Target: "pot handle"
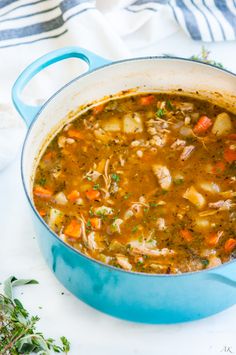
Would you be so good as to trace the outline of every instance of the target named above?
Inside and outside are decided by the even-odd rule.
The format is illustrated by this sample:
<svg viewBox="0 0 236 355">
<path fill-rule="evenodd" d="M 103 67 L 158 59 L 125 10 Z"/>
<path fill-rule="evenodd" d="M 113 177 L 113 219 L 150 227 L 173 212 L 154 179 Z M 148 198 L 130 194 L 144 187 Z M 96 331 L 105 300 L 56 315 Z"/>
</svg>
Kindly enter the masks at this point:
<svg viewBox="0 0 236 355">
<path fill-rule="evenodd" d="M 233 276 L 228 274 L 230 273 L 226 270 L 222 270 L 222 271 L 215 272 L 211 272 L 207 274 L 207 279 L 216 281 L 217 282 L 222 283 L 226 285 L 231 287 L 236 288 L 236 273 L 234 270 L 234 277 L 231 277 Z"/>
<path fill-rule="evenodd" d="M 40 106 L 35 106 L 29 105 L 25 103 L 21 100 L 21 94 L 24 88 L 28 83 L 34 76 L 45 68 L 55 63 L 65 59 L 72 58 L 78 58 L 83 60 L 87 63 L 89 67 L 88 72 L 111 62 L 83 48 L 75 46 L 77 47 L 67 47 L 53 51 L 41 57 L 28 66 L 19 76 L 15 82 L 12 89 L 12 99 L 15 106 L 17 110 L 24 120 L 28 127 L 41 109 L 42 105 Z"/>
</svg>

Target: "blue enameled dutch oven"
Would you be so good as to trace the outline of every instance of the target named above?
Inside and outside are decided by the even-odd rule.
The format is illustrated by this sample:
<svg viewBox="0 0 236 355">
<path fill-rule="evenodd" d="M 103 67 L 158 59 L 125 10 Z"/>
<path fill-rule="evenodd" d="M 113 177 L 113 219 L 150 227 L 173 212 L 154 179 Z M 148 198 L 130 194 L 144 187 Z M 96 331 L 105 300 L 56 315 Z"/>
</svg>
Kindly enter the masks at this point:
<svg viewBox="0 0 236 355">
<path fill-rule="evenodd" d="M 63 242 L 46 224 L 35 209 L 32 197 L 32 185 L 35 168 L 42 152 L 48 141 L 63 124 L 72 118 L 79 108 L 91 105 L 100 100 L 105 100 L 112 96 L 117 97 L 130 94 L 130 89 L 134 92 L 161 91 L 173 93 L 181 91 L 191 95 L 206 98 L 236 112 L 236 76 L 228 71 L 190 60 L 175 58 L 151 57 L 123 60 L 115 62 L 111 62 L 79 47 L 69 47 L 52 52 L 42 57 L 26 68 L 16 81 L 12 91 L 13 102 L 29 128 L 24 144 L 22 155 L 22 180 L 37 232 L 39 245 L 46 262 L 63 285 L 81 300 L 95 308 L 111 315 L 124 319 L 138 322 L 153 323 L 173 323 L 194 320 L 217 313 L 235 304 L 236 300 L 236 262 L 232 261 L 215 268 L 192 273 L 172 275 L 158 275 L 125 271 L 102 263 L 82 254 Z M 72 57 L 80 58 L 89 65 L 89 71 L 71 81 L 50 98 L 42 107 L 29 106 L 21 100 L 20 95 L 23 89 L 33 76 L 46 67 L 54 63 Z"/>
</svg>

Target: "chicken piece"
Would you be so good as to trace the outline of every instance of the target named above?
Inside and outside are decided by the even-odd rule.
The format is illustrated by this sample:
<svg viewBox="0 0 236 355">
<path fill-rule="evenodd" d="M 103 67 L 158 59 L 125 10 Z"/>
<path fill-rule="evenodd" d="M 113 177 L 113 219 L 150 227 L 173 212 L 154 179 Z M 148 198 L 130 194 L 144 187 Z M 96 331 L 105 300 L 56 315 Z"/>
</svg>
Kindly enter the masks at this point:
<svg viewBox="0 0 236 355">
<path fill-rule="evenodd" d="M 95 232 L 90 232 L 87 237 L 87 241 L 88 247 L 90 250 L 94 250 L 98 249 L 97 244 L 95 240 Z"/>
<path fill-rule="evenodd" d="M 167 248 L 157 249 L 151 249 L 141 245 L 138 247 L 132 247 L 130 251 L 131 254 L 138 255 L 145 255 L 153 257 L 166 256 L 172 255 L 176 253 L 172 250 Z"/>
<path fill-rule="evenodd" d="M 218 209 L 222 211 L 223 210 L 228 210 L 235 205 L 234 203 L 233 205 L 232 200 L 228 199 L 226 200 L 220 200 L 216 202 L 213 202 L 208 204 L 209 208 Z"/>
<path fill-rule="evenodd" d="M 188 159 L 195 148 L 195 146 L 191 145 L 184 147 L 183 151 L 180 156 L 180 160 L 184 161 Z"/>
<path fill-rule="evenodd" d="M 168 190 L 170 187 L 172 182 L 172 178 L 169 169 L 165 166 L 157 164 L 154 164 L 152 167 L 153 172 L 157 178 L 161 187 L 164 190 Z"/>
<path fill-rule="evenodd" d="M 186 141 L 184 140 L 178 139 L 169 147 L 173 150 L 180 150 L 185 147 L 186 143 Z"/>
<path fill-rule="evenodd" d="M 184 198 L 188 200 L 198 208 L 202 208 L 205 204 L 206 201 L 205 200 L 204 196 L 197 191 L 194 187 L 195 186 L 191 186 L 191 187 L 187 189 L 183 195 L 183 199 Z"/>
<path fill-rule="evenodd" d="M 165 222 L 165 219 L 160 217 L 160 218 L 157 219 L 156 224 L 159 231 L 163 231 L 167 229 Z"/>
<path fill-rule="evenodd" d="M 123 255 L 121 254 L 117 254 L 116 257 L 117 262 L 119 265 L 120 266 L 125 270 L 131 271 L 130 270 L 132 269 L 132 265 L 129 263 L 129 259 Z"/>
</svg>

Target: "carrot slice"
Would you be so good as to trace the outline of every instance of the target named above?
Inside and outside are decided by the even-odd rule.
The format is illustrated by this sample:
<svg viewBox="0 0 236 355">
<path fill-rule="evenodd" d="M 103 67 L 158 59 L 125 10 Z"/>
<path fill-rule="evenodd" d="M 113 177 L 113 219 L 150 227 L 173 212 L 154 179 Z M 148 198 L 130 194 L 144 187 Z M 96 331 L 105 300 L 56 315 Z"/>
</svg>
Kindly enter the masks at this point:
<svg viewBox="0 0 236 355">
<path fill-rule="evenodd" d="M 91 189 L 89 190 L 88 190 L 85 192 L 86 196 L 89 200 L 94 200 L 98 198 L 99 198 L 100 194 L 100 191 L 92 189 Z"/>
<path fill-rule="evenodd" d="M 101 229 L 101 219 L 99 218 L 93 217 L 95 218 L 91 218 L 90 220 L 92 228 L 96 229 L 97 230 Z"/>
<path fill-rule="evenodd" d="M 223 234 L 223 231 L 217 231 L 219 232 L 214 232 L 209 235 L 207 239 L 207 244 L 212 247 L 215 247 L 218 243 L 220 238 Z"/>
<path fill-rule="evenodd" d="M 46 162 L 47 162 L 51 161 L 54 156 L 55 156 L 55 152 L 54 151 L 50 151 L 48 152 L 43 156 L 43 160 Z"/>
<path fill-rule="evenodd" d="M 231 140 L 236 140 L 236 133 L 231 133 L 233 134 L 230 134 L 226 137 Z"/>
<path fill-rule="evenodd" d="M 185 241 L 190 242 L 191 242 L 193 238 L 192 234 L 189 230 L 185 229 L 181 229 L 183 230 L 180 230 L 180 234 Z"/>
<path fill-rule="evenodd" d="M 67 131 L 67 135 L 71 138 L 80 139 L 84 139 L 84 137 L 82 133 L 78 130 L 74 129 L 70 129 Z"/>
<path fill-rule="evenodd" d="M 145 106 L 149 105 L 153 103 L 155 99 L 155 96 L 153 95 L 147 95 L 149 96 L 144 96 L 140 98 L 139 103 L 144 106 Z"/>
<path fill-rule="evenodd" d="M 39 213 L 41 217 L 44 217 L 46 215 L 46 211 L 44 210 L 40 210 Z"/>
<path fill-rule="evenodd" d="M 36 185 L 33 191 L 34 195 L 35 195 L 42 198 L 49 198 L 52 196 L 53 192 L 50 190 L 46 188 L 39 185 Z"/>
<path fill-rule="evenodd" d="M 231 163 L 235 161 L 236 159 L 236 149 L 226 148 L 224 152 L 224 158 L 227 162 Z"/>
<path fill-rule="evenodd" d="M 230 238 L 225 242 L 224 249 L 226 253 L 228 253 L 232 252 L 236 247 L 236 240 L 232 238 Z"/>
<path fill-rule="evenodd" d="M 104 110 L 105 104 L 101 104 L 92 108 L 93 114 L 95 114 L 95 115 L 102 112 Z"/>
<path fill-rule="evenodd" d="M 211 127 L 213 123 L 211 119 L 205 115 L 204 115 L 202 116 L 201 116 L 196 124 L 193 129 L 193 132 L 197 134 L 204 133 Z"/>
<path fill-rule="evenodd" d="M 81 234 L 81 224 L 75 219 L 74 218 L 66 228 L 64 232 L 64 234 L 70 237 L 77 238 L 79 238 Z"/>
<path fill-rule="evenodd" d="M 212 171 L 213 174 L 220 174 L 224 172 L 226 168 L 225 163 L 222 161 L 217 162 L 214 166 L 213 166 L 211 171 Z"/>
<path fill-rule="evenodd" d="M 74 190 L 68 194 L 67 197 L 69 201 L 74 202 L 80 197 L 80 195 L 79 191 L 75 190 Z"/>
</svg>

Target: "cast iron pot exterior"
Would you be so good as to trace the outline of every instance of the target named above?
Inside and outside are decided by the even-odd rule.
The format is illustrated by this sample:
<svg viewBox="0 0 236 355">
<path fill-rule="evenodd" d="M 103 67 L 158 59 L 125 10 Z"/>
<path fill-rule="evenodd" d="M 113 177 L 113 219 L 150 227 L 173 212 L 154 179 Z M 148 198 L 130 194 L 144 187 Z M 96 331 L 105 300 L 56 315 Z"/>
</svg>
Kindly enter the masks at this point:
<svg viewBox="0 0 236 355">
<path fill-rule="evenodd" d="M 156 57 L 133 59 L 110 63 L 106 60 L 78 47 L 68 47 L 48 54 L 39 59 L 28 67 L 18 78 L 13 88 L 12 95 L 15 106 L 30 127 L 26 137 L 22 153 L 22 180 L 33 218 L 41 251 L 48 265 L 62 284 L 82 301 L 99 310 L 116 317 L 132 321 L 148 323 L 174 323 L 199 319 L 220 312 L 236 303 L 236 265 L 234 261 L 213 269 L 177 275 L 158 275 L 129 272 L 103 264 L 82 254 L 63 242 L 56 234 L 52 232 L 37 212 L 32 201 L 32 176 L 35 165 L 35 160 L 45 139 L 55 126 L 62 126 L 63 119 L 69 111 L 75 109 L 78 104 L 85 104 L 109 94 L 114 94 L 121 90 L 139 86 L 141 92 L 145 90 L 150 91 L 157 85 L 162 90 L 167 89 L 168 82 L 162 81 L 162 74 L 166 76 L 169 71 L 170 82 L 174 81 L 173 90 L 179 87 L 190 90 L 192 85 L 198 87 L 198 78 L 200 91 L 203 78 L 210 82 L 209 91 L 213 89 L 215 81 L 210 78 L 214 75 L 218 90 L 223 87 L 225 99 L 230 92 L 235 95 L 236 91 L 236 77 L 232 73 L 206 65 L 178 58 L 162 58 Z M 20 94 L 27 83 L 36 73 L 51 64 L 70 57 L 75 57 L 85 60 L 90 66 L 90 72 L 75 79 L 60 90 L 41 107 L 34 107 L 24 104 L 20 98 Z M 186 67 L 186 78 L 181 81 L 177 73 Z M 153 68 L 160 69 L 158 81 L 153 74 Z M 109 80 L 113 82 L 113 87 L 109 88 Z M 76 91 L 81 92 L 77 98 Z M 122 84 L 122 74 L 125 78 Z M 165 72 L 169 66 L 170 70 Z M 145 82 L 144 87 L 141 80 Z M 188 84 L 184 83 L 187 79 Z"/>
</svg>

